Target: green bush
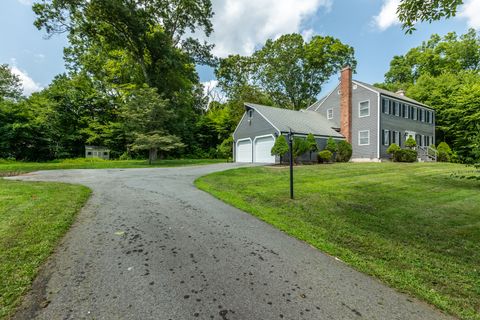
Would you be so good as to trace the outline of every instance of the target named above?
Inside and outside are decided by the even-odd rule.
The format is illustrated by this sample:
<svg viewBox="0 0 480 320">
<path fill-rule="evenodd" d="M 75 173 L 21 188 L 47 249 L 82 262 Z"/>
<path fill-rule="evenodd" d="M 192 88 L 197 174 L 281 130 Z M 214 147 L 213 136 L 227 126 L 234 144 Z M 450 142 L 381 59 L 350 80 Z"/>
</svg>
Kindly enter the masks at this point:
<svg viewBox="0 0 480 320">
<path fill-rule="evenodd" d="M 405 142 L 405 146 L 408 148 L 412 149 L 416 147 L 417 145 L 416 140 L 410 135 L 406 141 Z"/>
<path fill-rule="evenodd" d="M 416 150 L 408 149 L 399 149 L 401 150 L 397 150 L 394 154 L 394 161 L 401 162 L 415 162 L 417 161 L 417 157 L 418 155 Z"/>
<path fill-rule="evenodd" d="M 297 162 L 299 157 L 300 157 L 304 154 L 309 151 L 308 149 L 309 147 L 305 139 L 299 138 L 300 137 L 295 137 L 293 141 L 293 153 L 295 162 Z"/>
<path fill-rule="evenodd" d="M 351 144 L 344 140 L 340 140 L 337 145 L 336 160 L 338 162 L 346 162 L 350 161 L 352 154 L 352 148 Z"/>
<path fill-rule="evenodd" d="M 332 154 L 338 151 L 338 149 L 337 145 L 332 137 L 329 137 L 326 145 L 325 150 L 332 152 Z"/>
<path fill-rule="evenodd" d="M 437 146 L 437 151 L 438 153 L 437 157 L 437 161 L 444 162 L 450 162 L 452 154 L 452 151 L 448 144 L 446 142 L 442 142 Z"/>
<path fill-rule="evenodd" d="M 387 148 L 387 151 L 386 149 L 387 154 L 390 154 L 395 161 L 394 156 L 397 151 L 401 150 L 401 149 L 397 144 L 393 143 Z"/>
<path fill-rule="evenodd" d="M 318 153 L 318 158 L 319 162 L 323 163 L 330 162 L 331 162 L 333 154 L 331 151 L 327 150 L 323 150 Z"/>
</svg>

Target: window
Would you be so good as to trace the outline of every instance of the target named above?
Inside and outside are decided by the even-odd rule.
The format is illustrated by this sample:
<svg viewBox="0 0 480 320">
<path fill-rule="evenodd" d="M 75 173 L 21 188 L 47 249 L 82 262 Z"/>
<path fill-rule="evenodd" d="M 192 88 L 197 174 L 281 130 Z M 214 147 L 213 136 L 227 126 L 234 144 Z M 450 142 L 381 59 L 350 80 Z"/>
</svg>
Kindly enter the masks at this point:
<svg viewBox="0 0 480 320">
<path fill-rule="evenodd" d="M 423 122 L 424 122 L 425 118 L 425 110 L 421 109 L 420 110 L 420 121 Z"/>
<path fill-rule="evenodd" d="M 88 150 L 87 155 L 92 155 L 92 153 L 93 152 L 89 151 Z"/>
<path fill-rule="evenodd" d="M 362 130 L 364 131 L 359 131 L 358 140 L 358 142 L 359 146 L 363 146 L 371 144 L 370 143 L 370 131 L 368 130 Z"/>
<path fill-rule="evenodd" d="M 386 114 L 390 113 L 389 112 L 389 100 L 384 98 L 382 100 L 382 112 Z"/>
<path fill-rule="evenodd" d="M 397 143 L 396 141 L 397 133 L 396 131 L 392 131 L 392 137 L 391 141 L 392 139 L 391 143 Z"/>
<path fill-rule="evenodd" d="M 370 115 L 370 101 L 364 101 L 359 103 L 359 117 L 366 117 Z"/>
<path fill-rule="evenodd" d="M 429 136 L 424 136 L 424 146 L 429 146 Z"/>
<path fill-rule="evenodd" d="M 248 111 L 248 115 L 250 119 L 251 118 L 253 117 L 253 109 L 251 109 Z"/>
<path fill-rule="evenodd" d="M 418 116 L 418 109 L 416 107 L 412 107 L 413 115 L 413 120 L 417 120 Z"/>
<path fill-rule="evenodd" d="M 391 131 L 383 129 L 385 130 L 383 130 L 382 139 L 383 145 L 388 146 L 390 145 L 390 132 Z"/>
<path fill-rule="evenodd" d="M 400 132 L 398 132 L 398 144 L 401 148 L 402 144 L 402 133 Z"/>
<path fill-rule="evenodd" d="M 105 152 L 103 153 L 105 157 L 106 156 L 108 155 L 108 152 Z"/>
<path fill-rule="evenodd" d="M 333 119 L 333 109 L 327 109 L 327 119 Z"/>
</svg>

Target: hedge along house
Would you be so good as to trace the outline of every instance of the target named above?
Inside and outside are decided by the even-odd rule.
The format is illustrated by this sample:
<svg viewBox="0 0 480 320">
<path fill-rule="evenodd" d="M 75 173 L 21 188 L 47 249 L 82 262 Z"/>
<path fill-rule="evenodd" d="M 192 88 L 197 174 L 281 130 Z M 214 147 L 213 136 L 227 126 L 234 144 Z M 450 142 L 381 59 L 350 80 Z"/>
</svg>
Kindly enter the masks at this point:
<svg viewBox="0 0 480 320">
<path fill-rule="evenodd" d="M 329 137 L 339 140 L 345 140 L 344 136 L 332 128 L 332 124 L 318 112 L 305 110 L 297 111 L 260 105 L 249 103 L 245 103 L 245 107 L 246 111 L 233 134 L 234 142 L 233 152 L 235 161 L 240 162 L 267 163 L 280 163 L 280 158 L 271 155 L 271 150 L 274 144 L 276 138 L 280 135 L 286 135 L 290 132 L 297 137 L 305 137 L 310 133 L 314 135 L 320 150 L 324 148 Z"/>
<path fill-rule="evenodd" d="M 429 160 L 428 146 L 435 144 L 435 111 L 426 105 L 405 96 L 403 90 L 395 93 L 352 79 L 352 71 L 350 67 L 346 67 L 341 72 L 340 83 L 325 97 L 321 99 L 307 109 L 321 114 L 331 123 L 333 127 L 340 131 L 352 145 L 353 152 L 351 161 L 379 161 L 383 158 L 390 158 L 386 151 L 390 144 L 395 143 L 404 148 L 406 139 L 411 136 L 416 140 L 420 157 L 424 160 Z"/>
</svg>

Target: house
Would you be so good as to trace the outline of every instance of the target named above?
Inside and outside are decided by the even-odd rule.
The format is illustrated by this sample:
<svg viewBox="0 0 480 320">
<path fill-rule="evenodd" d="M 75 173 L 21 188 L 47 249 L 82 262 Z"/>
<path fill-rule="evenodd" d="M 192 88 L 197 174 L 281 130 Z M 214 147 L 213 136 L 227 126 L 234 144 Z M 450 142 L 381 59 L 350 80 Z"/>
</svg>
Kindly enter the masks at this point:
<svg viewBox="0 0 480 320">
<path fill-rule="evenodd" d="M 109 160 L 110 151 L 108 148 L 100 146 L 85 146 L 85 157 L 88 158 L 98 158 L 106 160 Z"/>
<path fill-rule="evenodd" d="M 280 134 L 286 134 L 291 130 L 295 136 L 305 136 L 309 133 L 313 133 L 319 145 L 322 150 L 329 136 L 335 139 L 345 139 L 351 143 L 353 151 L 352 161 L 379 161 L 390 156 L 385 152 L 390 144 L 395 143 L 403 147 L 407 138 L 411 136 L 416 139 L 418 147 L 423 148 L 435 143 L 435 111 L 429 107 L 405 96 L 402 91 L 395 93 L 352 79 L 352 71 L 350 67 L 346 67 L 341 72 L 340 83 L 329 94 L 312 105 L 305 110 L 295 111 L 246 103 L 246 111 L 233 135 L 234 141 L 234 158 L 236 162 L 278 163 L 279 159 L 270 155 L 270 150 L 275 138 Z"/>
</svg>

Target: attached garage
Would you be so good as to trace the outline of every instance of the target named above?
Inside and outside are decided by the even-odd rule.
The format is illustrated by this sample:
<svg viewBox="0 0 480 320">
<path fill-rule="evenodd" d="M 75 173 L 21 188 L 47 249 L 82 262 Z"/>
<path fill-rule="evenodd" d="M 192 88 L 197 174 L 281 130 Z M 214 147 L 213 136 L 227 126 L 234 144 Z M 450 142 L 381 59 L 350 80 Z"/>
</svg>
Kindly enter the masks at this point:
<svg viewBox="0 0 480 320">
<path fill-rule="evenodd" d="M 272 164 L 280 162 L 280 157 L 271 155 L 271 150 L 275 143 L 276 137 L 282 135 L 286 135 L 291 132 L 297 137 L 304 138 L 310 133 L 314 135 L 319 148 L 323 149 L 329 136 L 340 141 L 345 138 L 332 128 L 332 124 L 318 112 L 304 110 L 298 111 L 265 106 L 249 103 L 245 103 L 246 111 L 236 128 L 233 134 L 234 143 L 233 150 L 235 162 Z M 310 154 L 306 154 L 305 158 L 311 160 Z"/>
<path fill-rule="evenodd" d="M 248 163 L 252 162 L 252 142 L 250 138 L 239 140 L 238 140 L 236 144 L 236 162 L 244 162 Z"/>
<path fill-rule="evenodd" d="M 275 139 L 273 135 L 269 135 L 265 136 L 261 136 L 254 139 L 254 163 L 275 163 L 275 156 L 271 156 L 271 150 L 275 142 Z"/>
</svg>

